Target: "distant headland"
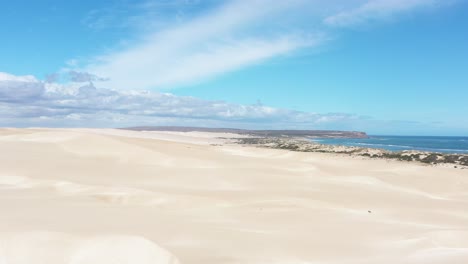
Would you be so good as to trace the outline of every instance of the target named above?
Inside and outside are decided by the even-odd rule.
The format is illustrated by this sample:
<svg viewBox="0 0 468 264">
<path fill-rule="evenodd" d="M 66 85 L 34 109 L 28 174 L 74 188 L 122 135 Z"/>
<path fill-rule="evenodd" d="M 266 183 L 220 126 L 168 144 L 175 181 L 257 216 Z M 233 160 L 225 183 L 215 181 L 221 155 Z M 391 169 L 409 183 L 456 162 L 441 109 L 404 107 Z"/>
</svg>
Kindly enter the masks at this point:
<svg viewBox="0 0 468 264">
<path fill-rule="evenodd" d="M 353 156 L 359 156 L 372 158 L 389 159 L 404 161 L 415 161 L 430 164 L 451 164 L 456 167 L 467 168 L 468 164 L 468 154 L 443 153 L 424 151 L 411 150 L 405 151 L 390 151 L 378 148 L 337 145 L 328 145 L 309 140 L 315 138 L 340 138 L 344 139 L 359 138 L 369 138 L 366 132 L 352 131 L 318 130 L 250 130 L 230 128 L 183 127 L 179 126 L 142 126 L 138 127 L 120 128 L 125 130 L 144 131 L 192 132 L 225 133 L 244 135 L 247 137 L 232 139 L 236 142 L 243 145 L 253 145 L 259 147 L 278 149 L 284 149 L 301 152 L 314 152 L 340 154 L 345 154 Z"/>
<path fill-rule="evenodd" d="M 253 130 L 230 128 L 218 128 L 196 127 L 170 126 L 141 126 L 137 127 L 120 128 L 125 130 L 142 131 L 161 131 L 184 132 L 201 132 L 224 133 L 232 133 L 246 135 L 268 137 L 298 137 L 321 138 L 367 138 L 368 136 L 365 132 L 355 131 L 322 130 Z"/>
</svg>

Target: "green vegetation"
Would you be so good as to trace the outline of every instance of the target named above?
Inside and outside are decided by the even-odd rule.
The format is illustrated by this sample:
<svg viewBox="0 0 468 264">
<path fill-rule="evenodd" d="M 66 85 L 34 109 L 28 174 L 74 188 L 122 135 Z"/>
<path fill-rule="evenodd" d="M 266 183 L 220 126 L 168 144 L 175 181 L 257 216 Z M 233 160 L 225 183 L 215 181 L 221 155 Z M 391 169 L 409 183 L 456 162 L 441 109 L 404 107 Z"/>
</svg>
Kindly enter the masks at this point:
<svg viewBox="0 0 468 264">
<path fill-rule="evenodd" d="M 394 152 L 378 149 L 339 146 L 322 145 L 298 138 L 270 137 L 257 137 L 255 138 L 244 138 L 238 139 L 238 143 L 241 144 L 255 145 L 261 147 L 291 150 L 291 151 L 310 152 L 345 154 L 364 157 L 397 160 L 410 162 L 413 161 L 429 164 L 453 164 L 457 165 L 468 166 L 468 155 L 458 154 L 448 154 L 410 151 Z"/>
</svg>

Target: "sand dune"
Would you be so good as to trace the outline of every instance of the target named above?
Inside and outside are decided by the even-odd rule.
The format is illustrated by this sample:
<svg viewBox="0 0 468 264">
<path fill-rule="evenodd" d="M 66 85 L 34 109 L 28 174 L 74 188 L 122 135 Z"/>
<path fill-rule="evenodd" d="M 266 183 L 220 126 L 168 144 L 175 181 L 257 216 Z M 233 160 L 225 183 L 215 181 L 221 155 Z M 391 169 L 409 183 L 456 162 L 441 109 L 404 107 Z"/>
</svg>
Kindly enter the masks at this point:
<svg viewBox="0 0 468 264">
<path fill-rule="evenodd" d="M 152 264 L 156 263 L 167 264 L 178 264 L 177 259 L 169 253 L 152 242 L 141 237 L 131 236 L 104 235 L 88 237 L 67 234 L 48 232 L 39 232 L 29 231 L 29 232 L 10 234 L 0 234 L 0 264 L 29 264 L 33 263 L 50 264 L 68 263 L 73 264 L 107 263 L 136 264 Z"/>
<path fill-rule="evenodd" d="M 105 129 L 0 129 L 0 264 L 47 263 L 180 263 L 209 263 L 348 264 L 402 263 L 409 264 L 468 264 L 468 170 L 393 161 L 373 160 L 328 154 L 291 152 L 284 150 L 261 149 L 229 144 L 224 138 L 232 135 L 211 133 L 141 132 Z"/>
</svg>

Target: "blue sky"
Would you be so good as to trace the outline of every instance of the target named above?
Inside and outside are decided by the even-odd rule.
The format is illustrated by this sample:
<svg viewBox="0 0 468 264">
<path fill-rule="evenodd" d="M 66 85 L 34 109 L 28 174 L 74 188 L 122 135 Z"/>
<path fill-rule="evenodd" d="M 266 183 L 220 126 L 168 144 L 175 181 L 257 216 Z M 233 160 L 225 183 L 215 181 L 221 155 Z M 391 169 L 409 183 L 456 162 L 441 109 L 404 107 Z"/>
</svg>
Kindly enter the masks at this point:
<svg viewBox="0 0 468 264">
<path fill-rule="evenodd" d="M 1 2 L 0 33 L 3 37 L 0 46 L 0 126 L 113 127 L 132 125 L 190 125 L 259 128 L 277 128 L 362 130 L 372 134 L 440 135 L 468 135 L 468 50 L 467 17 L 468 1 L 410 0 L 362 0 L 336 1 L 292 0 L 288 1 L 244 0 L 220 1 L 209 0 L 73 1 L 30 1 Z"/>
</svg>

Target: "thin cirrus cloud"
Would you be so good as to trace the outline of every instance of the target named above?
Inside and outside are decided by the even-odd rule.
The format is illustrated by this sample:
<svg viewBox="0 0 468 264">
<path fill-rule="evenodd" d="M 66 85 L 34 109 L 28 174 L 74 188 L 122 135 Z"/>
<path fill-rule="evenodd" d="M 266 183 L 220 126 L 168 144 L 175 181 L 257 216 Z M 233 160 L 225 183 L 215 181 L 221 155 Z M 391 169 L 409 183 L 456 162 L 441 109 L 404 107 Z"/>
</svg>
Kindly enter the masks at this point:
<svg viewBox="0 0 468 264">
<path fill-rule="evenodd" d="M 234 0 L 221 3 L 207 11 L 177 22 L 170 23 L 152 30 L 144 30 L 140 41 L 126 47 L 96 57 L 79 70 L 110 78 L 105 87 L 116 89 L 139 89 L 172 88 L 182 85 L 196 83 L 232 71 L 265 61 L 269 59 L 290 54 L 303 49 L 321 45 L 329 39 L 328 34 L 331 28 L 350 27 L 393 17 L 399 14 L 422 8 L 439 4 L 442 0 L 351 0 L 346 2 L 334 0 L 327 1 L 301 0 L 279 1 L 272 2 L 267 0 Z M 151 5 L 152 1 L 148 1 L 146 5 L 140 5 L 140 10 L 144 7 L 148 10 L 141 15 L 149 22 L 152 13 L 157 13 L 154 8 L 161 8 L 160 5 Z M 133 14 L 132 21 L 137 20 Z"/>
<path fill-rule="evenodd" d="M 329 26 L 340 27 L 351 27 L 360 25 L 371 22 L 379 21 L 379 20 L 392 18 L 397 15 L 420 8 L 434 7 L 444 2 L 440 0 L 370 0 L 354 8 L 348 9 L 329 16 L 324 19 L 324 23 Z M 444 3 L 454 2 L 449 0 Z"/>
<path fill-rule="evenodd" d="M 338 113 L 322 114 L 302 112 L 265 106 L 260 104 L 250 105 L 234 104 L 222 101 L 211 101 L 165 93 L 136 90 L 116 90 L 96 88 L 93 83 L 98 77 L 92 75 L 88 82 L 83 82 L 83 77 L 67 84 L 63 84 L 41 81 L 32 76 L 17 76 L 0 72 L 0 126 L 48 126 L 106 127 L 165 124 L 166 125 L 229 126 L 257 128 L 291 127 L 309 128 L 313 127 L 332 128 L 361 118 L 357 116 Z M 78 72 L 73 72 L 69 75 L 76 76 Z M 90 77 L 83 73 L 79 76 Z"/>
<path fill-rule="evenodd" d="M 309 2 L 304 0 L 280 1 L 274 3 L 264 0 L 242 1 L 238 0 L 228 2 L 189 20 L 152 32 L 146 33 L 141 42 L 122 50 L 117 51 L 98 57 L 82 70 L 102 76 L 109 77 L 108 87 L 119 89 L 148 89 L 160 87 L 168 87 L 195 82 L 266 60 L 270 58 L 285 54 L 301 48 L 319 44 L 323 40 L 320 34 L 305 33 L 299 33 L 294 30 L 276 30 L 279 25 L 269 26 L 268 22 L 279 17 L 289 10 L 295 10 Z"/>
</svg>

